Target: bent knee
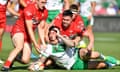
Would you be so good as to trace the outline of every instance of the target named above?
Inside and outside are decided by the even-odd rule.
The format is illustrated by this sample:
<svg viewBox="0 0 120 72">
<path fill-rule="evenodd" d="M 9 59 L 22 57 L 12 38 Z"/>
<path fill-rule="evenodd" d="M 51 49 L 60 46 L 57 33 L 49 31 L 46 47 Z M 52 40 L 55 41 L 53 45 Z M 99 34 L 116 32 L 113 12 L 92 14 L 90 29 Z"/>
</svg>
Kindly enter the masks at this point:
<svg viewBox="0 0 120 72">
<path fill-rule="evenodd" d="M 107 65 L 103 62 L 102 62 L 98 64 L 97 69 L 102 69 L 107 67 Z"/>
<path fill-rule="evenodd" d="M 30 60 L 28 59 L 22 59 L 22 61 L 24 64 L 28 64 Z"/>
</svg>

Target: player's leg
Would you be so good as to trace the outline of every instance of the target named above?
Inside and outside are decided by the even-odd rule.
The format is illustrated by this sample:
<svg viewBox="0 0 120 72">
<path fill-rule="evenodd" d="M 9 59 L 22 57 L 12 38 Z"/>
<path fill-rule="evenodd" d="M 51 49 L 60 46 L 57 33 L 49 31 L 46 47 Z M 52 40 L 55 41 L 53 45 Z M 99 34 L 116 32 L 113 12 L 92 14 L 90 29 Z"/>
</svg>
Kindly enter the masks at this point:
<svg viewBox="0 0 120 72">
<path fill-rule="evenodd" d="M 4 28 L 0 28 L 0 52 L 2 49 L 2 39 L 4 32 Z"/>
<path fill-rule="evenodd" d="M 24 45 L 22 57 L 22 60 L 21 61 L 26 64 L 29 63 L 31 52 L 31 50 L 32 46 L 27 42 L 25 42 Z"/>
<path fill-rule="evenodd" d="M 0 70 L 5 71 L 10 68 L 10 66 L 17 55 L 22 51 L 24 42 L 24 37 L 23 33 L 18 33 L 14 34 L 14 36 L 12 38 L 13 43 L 15 47 L 11 52 L 12 53 L 10 53 L 8 58 L 4 64 L 2 69 Z"/>
<path fill-rule="evenodd" d="M 107 68 L 107 64 L 105 62 L 101 61 L 89 61 L 88 64 L 88 69 L 100 69 Z"/>
<path fill-rule="evenodd" d="M 100 53 L 96 51 L 92 51 L 91 53 L 91 57 L 89 58 L 95 59 L 99 58 L 103 60 L 107 63 L 111 63 L 116 65 L 120 65 L 120 60 L 119 60 L 112 56 L 106 56 L 101 53 Z"/>
<path fill-rule="evenodd" d="M 0 28 L 0 53 L 2 50 L 2 37 L 4 32 L 4 28 Z M 3 64 L 4 63 L 0 58 L 0 64 Z"/>
<path fill-rule="evenodd" d="M 116 65 L 120 65 L 120 60 L 119 60 L 114 57 L 110 56 L 106 56 L 96 51 L 89 51 L 86 49 L 80 49 L 80 52 L 79 52 L 81 59 L 85 60 L 94 59 L 98 59 L 98 58 L 103 60 L 108 63 L 111 63 Z"/>
<path fill-rule="evenodd" d="M 1 13 L 0 16 L 0 52 L 2 49 L 2 39 L 4 32 L 6 24 L 6 15 Z"/>
</svg>

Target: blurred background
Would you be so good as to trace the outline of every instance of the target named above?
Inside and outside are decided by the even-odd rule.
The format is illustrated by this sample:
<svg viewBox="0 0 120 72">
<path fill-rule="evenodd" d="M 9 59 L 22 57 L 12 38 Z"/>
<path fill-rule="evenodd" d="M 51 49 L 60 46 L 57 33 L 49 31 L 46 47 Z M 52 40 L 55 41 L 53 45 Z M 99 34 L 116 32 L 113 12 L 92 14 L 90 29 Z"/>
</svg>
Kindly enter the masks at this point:
<svg viewBox="0 0 120 72">
<path fill-rule="evenodd" d="M 120 0 L 96 0 L 95 17 L 94 15 L 95 18 L 93 31 L 98 32 L 120 32 Z M 12 6 L 12 8 L 16 10 L 17 11 L 18 11 L 19 3 L 18 5 L 18 0 L 11 0 Z M 8 19 L 7 24 L 9 25 L 14 24 L 14 20 L 16 19 Z M 73 3 L 74 3 L 75 0 L 69 0 L 71 5 Z M 7 16 L 11 16 L 12 15 L 8 12 L 6 12 Z M 15 18 L 17 17 L 15 16 L 14 16 Z"/>
<path fill-rule="evenodd" d="M 109 16 L 114 15 L 120 15 L 120 0 L 96 0 L 97 5 L 96 6 L 95 13 L 96 11 L 95 15 L 97 16 L 102 15 L 102 16 L 106 16 L 111 15 Z M 11 0 L 12 5 L 13 9 L 15 9 L 17 11 L 19 6 L 18 1 L 19 0 Z M 69 0 L 71 5 L 73 3 L 74 3 L 75 0 Z M 8 11 L 7 14 L 8 15 L 9 15 Z"/>
</svg>

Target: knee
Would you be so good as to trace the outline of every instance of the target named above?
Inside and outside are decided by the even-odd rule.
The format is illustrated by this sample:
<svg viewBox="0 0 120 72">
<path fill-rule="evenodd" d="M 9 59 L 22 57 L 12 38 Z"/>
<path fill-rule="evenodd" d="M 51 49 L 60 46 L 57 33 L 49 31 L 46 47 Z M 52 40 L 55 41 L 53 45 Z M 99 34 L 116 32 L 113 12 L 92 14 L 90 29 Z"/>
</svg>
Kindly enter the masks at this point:
<svg viewBox="0 0 120 72">
<path fill-rule="evenodd" d="M 14 49 L 17 53 L 18 52 L 22 51 L 23 48 L 21 47 L 17 47 Z"/>
<path fill-rule="evenodd" d="M 22 61 L 24 64 L 28 64 L 29 63 L 29 59 L 27 59 L 23 58 Z"/>
<path fill-rule="evenodd" d="M 102 62 L 103 63 L 99 63 L 97 67 L 97 69 L 102 69 L 107 67 L 107 65 L 106 64 Z"/>
</svg>

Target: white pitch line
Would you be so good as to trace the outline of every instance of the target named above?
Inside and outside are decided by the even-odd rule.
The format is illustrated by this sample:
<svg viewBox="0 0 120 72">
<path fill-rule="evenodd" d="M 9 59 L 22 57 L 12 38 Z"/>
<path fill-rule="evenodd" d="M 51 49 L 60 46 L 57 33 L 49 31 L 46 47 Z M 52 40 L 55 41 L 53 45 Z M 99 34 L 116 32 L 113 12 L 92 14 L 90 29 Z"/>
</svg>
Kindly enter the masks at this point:
<svg viewBox="0 0 120 72">
<path fill-rule="evenodd" d="M 120 41 L 116 38 L 109 38 L 103 37 L 105 38 L 101 37 L 95 37 L 95 40 L 100 41 Z"/>
</svg>

